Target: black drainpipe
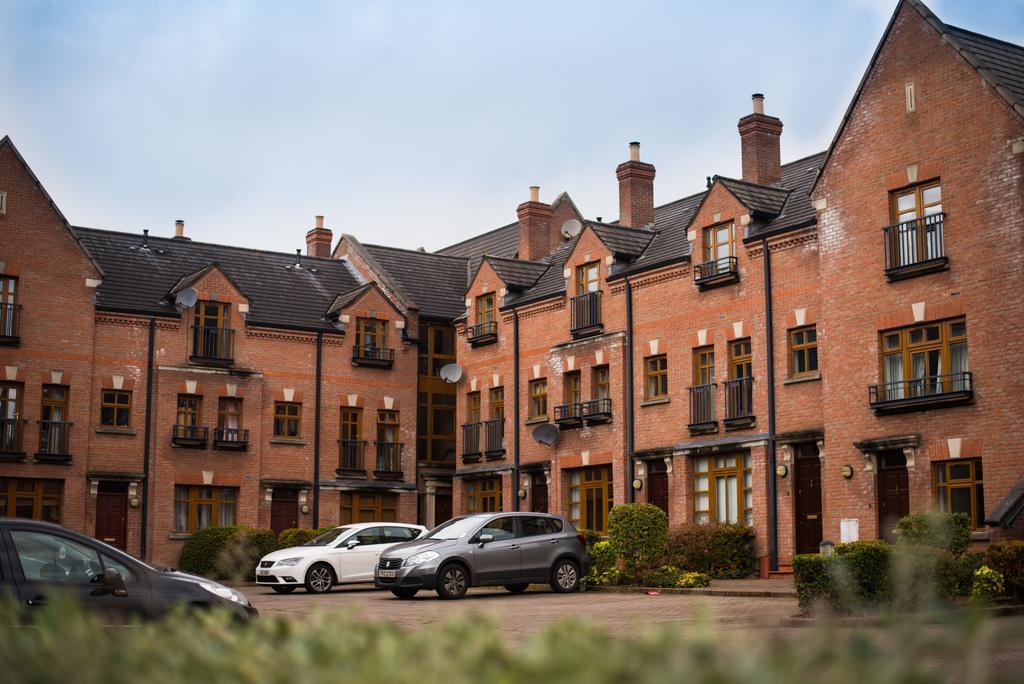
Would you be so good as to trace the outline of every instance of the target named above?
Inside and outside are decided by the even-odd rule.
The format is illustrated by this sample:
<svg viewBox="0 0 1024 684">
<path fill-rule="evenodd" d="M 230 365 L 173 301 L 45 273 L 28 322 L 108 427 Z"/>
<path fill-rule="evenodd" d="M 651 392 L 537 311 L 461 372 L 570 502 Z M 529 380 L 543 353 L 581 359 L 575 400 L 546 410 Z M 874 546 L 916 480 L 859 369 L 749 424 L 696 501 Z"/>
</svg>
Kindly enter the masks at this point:
<svg viewBox="0 0 1024 684">
<path fill-rule="evenodd" d="M 767 373 L 768 392 L 767 399 L 768 407 L 768 461 L 767 465 L 768 501 L 768 539 L 770 555 L 770 571 L 777 571 L 779 566 L 776 476 L 776 432 L 774 352 L 772 298 L 772 285 L 770 252 L 767 237 L 762 241 L 763 249 L 765 286 L 765 306 Z"/>
<path fill-rule="evenodd" d="M 520 360 L 519 337 L 519 320 L 517 310 L 513 309 L 513 393 L 514 397 L 513 416 L 513 472 L 512 476 L 513 492 L 513 512 L 520 511 L 519 491 L 520 487 L 520 433 L 519 429 L 520 407 L 520 385 L 519 370 Z"/>
<path fill-rule="evenodd" d="M 320 446 L 321 406 L 322 384 L 322 355 L 323 333 L 318 331 L 316 343 L 316 375 L 315 408 L 313 476 L 312 484 L 313 490 L 312 519 L 312 529 L 319 529 L 319 502 L 320 494 L 319 490 Z"/>
<path fill-rule="evenodd" d="M 155 344 L 155 318 L 151 317 L 149 321 L 145 405 L 144 443 L 143 460 L 142 499 L 142 507 L 140 519 L 141 534 L 140 547 L 140 555 L 143 560 L 147 560 L 147 530 L 149 503 L 150 447 L 151 439 L 152 399 L 152 390 Z"/>
<path fill-rule="evenodd" d="M 626 345 L 627 349 L 626 366 L 626 433 L 627 437 L 626 470 L 627 477 L 626 488 L 626 501 L 631 504 L 635 499 L 633 487 L 634 473 L 633 455 L 635 447 L 634 422 L 634 373 L 632 284 L 626 277 Z"/>
</svg>

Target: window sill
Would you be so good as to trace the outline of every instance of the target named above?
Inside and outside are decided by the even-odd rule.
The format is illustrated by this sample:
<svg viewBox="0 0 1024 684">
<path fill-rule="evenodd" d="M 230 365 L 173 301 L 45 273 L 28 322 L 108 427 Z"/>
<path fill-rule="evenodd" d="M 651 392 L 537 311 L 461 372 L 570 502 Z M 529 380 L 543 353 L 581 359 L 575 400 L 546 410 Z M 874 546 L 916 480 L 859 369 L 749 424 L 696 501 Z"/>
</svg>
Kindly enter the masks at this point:
<svg viewBox="0 0 1024 684">
<path fill-rule="evenodd" d="M 971 532 L 970 537 L 971 542 L 990 541 L 991 537 L 991 532 L 987 530 L 976 530 Z"/>
<path fill-rule="evenodd" d="M 306 440 L 299 438 L 286 438 L 276 437 L 269 440 L 270 444 L 276 444 L 300 446 L 306 446 Z"/>
<path fill-rule="evenodd" d="M 544 423 L 548 423 L 548 419 L 547 415 L 542 417 L 538 417 L 529 419 L 523 424 L 527 425 Z"/>
<path fill-rule="evenodd" d="M 128 427 L 119 427 L 101 426 L 95 428 L 95 433 L 100 434 L 123 435 L 128 435 L 132 436 L 137 435 L 137 431 L 135 429 Z"/>
<path fill-rule="evenodd" d="M 784 385 L 789 385 L 807 382 L 820 381 L 821 379 L 821 375 L 819 371 L 818 373 L 796 376 L 786 378 L 783 382 Z"/>
<path fill-rule="evenodd" d="M 665 398 L 660 398 L 641 401 L 639 405 L 641 407 L 653 406 L 658 405 L 667 404 L 671 401 L 670 397 L 663 397 Z"/>
<path fill-rule="evenodd" d="M 171 532 L 167 535 L 168 540 L 186 540 L 191 537 L 191 533 L 187 532 Z"/>
</svg>

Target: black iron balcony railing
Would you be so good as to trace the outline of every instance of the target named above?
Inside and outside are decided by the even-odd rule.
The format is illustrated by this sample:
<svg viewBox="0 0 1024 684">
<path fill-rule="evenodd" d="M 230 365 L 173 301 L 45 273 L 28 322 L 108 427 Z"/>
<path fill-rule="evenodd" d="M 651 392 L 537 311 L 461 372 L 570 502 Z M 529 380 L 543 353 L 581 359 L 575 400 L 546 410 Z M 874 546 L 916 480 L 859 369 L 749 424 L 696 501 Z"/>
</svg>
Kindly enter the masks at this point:
<svg viewBox="0 0 1024 684">
<path fill-rule="evenodd" d="M 869 386 L 869 402 L 875 413 L 893 413 L 951 406 L 970 402 L 973 397 L 973 375 L 967 371 L 957 373 L 924 377 Z"/>
<path fill-rule="evenodd" d="M 485 446 L 484 451 L 488 458 L 500 458 L 504 453 L 504 421 L 501 419 L 491 419 L 483 423 L 485 435 Z"/>
<path fill-rule="evenodd" d="M 20 342 L 20 318 L 22 305 L 6 303 L 0 305 L 0 345 L 17 346 Z"/>
<path fill-rule="evenodd" d="M 179 446 L 205 448 L 208 438 L 208 427 L 197 425 L 191 425 L 175 424 L 172 428 L 172 443 Z"/>
<path fill-rule="evenodd" d="M 249 429 L 218 427 L 214 429 L 213 448 L 220 449 L 247 450 L 249 438 Z"/>
<path fill-rule="evenodd" d="M 581 406 L 582 419 L 589 423 L 607 422 L 611 420 L 612 416 L 612 400 L 609 398 L 601 398 L 583 402 Z"/>
<path fill-rule="evenodd" d="M 725 391 L 726 413 L 724 424 L 727 428 L 747 427 L 755 422 L 755 416 L 753 406 L 753 377 L 744 377 L 726 381 L 724 387 Z"/>
<path fill-rule="evenodd" d="M 353 475 L 357 475 L 365 476 L 365 461 L 364 457 L 366 444 L 365 440 L 351 440 L 339 439 L 339 465 L 337 471 L 338 476 Z"/>
<path fill-rule="evenodd" d="M 466 332 L 467 336 L 467 341 L 474 347 L 486 345 L 497 341 L 497 321 L 487 321 L 468 327 Z"/>
<path fill-rule="evenodd" d="M 571 328 L 570 332 L 575 337 L 583 336 L 600 332 L 603 328 L 601 310 L 602 292 L 600 290 L 593 292 L 585 293 L 572 298 L 570 302 Z"/>
<path fill-rule="evenodd" d="M 394 349 L 370 346 L 355 345 L 353 348 L 352 365 L 385 368 L 391 368 L 393 364 L 395 354 Z"/>
<path fill-rule="evenodd" d="M 693 265 L 694 282 L 702 289 L 738 282 L 739 278 L 738 263 L 737 257 L 731 256 L 716 259 Z"/>
<path fill-rule="evenodd" d="M 715 400 L 717 387 L 717 383 L 711 383 L 689 387 L 690 417 L 688 427 L 691 433 L 717 432 L 717 423 L 715 407 Z"/>
<path fill-rule="evenodd" d="M 885 249 L 885 272 L 888 280 L 896 280 L 941 270 L 948 268 L 948 260 L 944 251 L 943 225 L 945 214 L 940 213 L 885 227 L 883 229 Z"/>
<path fill-rule="evenodd" d="M 582 411 L 582 404 L 578 402 L 559 405 L 554 407 L 554 419 L 555 423 L 563 427 L 571 427 L 581 425 L 583 416 Z"/>
<path fill-rule="evenodd" d="M 194 362 L 224 366 L 233 364 L 234 350 L 234 330 L 229 328 L 222 328 L 199 326 L 193 326 L 193 349 L 190 359 Z"/>
<path fill-rule="evenodd" d="M 403 473 L 402 468 L 402 458 L 403 444 L 391 442 L 376 442 L 376 465 L 374 475 L 378 478 L 401 478 Z"/>
<path fill-rule="evenodd" d="M 0 419 L 0 454 L 8 456 L 24 456 L 23 439 L 24 425 L 27 421 L 19 419 Z"/>
<path fill-rule="evenodd" d="M 481 448 L 481 443 L 482 423 L 477 422 L 466 424 L 462 425 L 463 447 L 463 460 L 471 462 L 480 460 Z"/>
<path fill-rule="evenodd" d="M 39 421 L 39 449 L 36 455 L 37 459 L 46 460 L 70 460 L 70 433 L 72 424 L 67 422 L 53 421 Z"/>
</svg>

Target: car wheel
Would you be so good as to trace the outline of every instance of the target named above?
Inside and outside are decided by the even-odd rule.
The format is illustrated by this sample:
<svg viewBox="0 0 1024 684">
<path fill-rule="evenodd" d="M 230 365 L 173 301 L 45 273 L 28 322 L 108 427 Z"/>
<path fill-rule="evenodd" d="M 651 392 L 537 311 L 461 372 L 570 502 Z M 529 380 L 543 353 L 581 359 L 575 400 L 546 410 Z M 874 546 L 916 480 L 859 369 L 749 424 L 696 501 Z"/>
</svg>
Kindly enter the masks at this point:
<svg viewBox="0 0 1024 684">
<path fill-rule="evenodd" d="M 519 594 L 525 592 L 529 585 L 530 584 L 524 583 L 518 583 L 514 584 L 507 584 L 503 586 L 508 591 L 514 594 Z"/>
<path fill-rule="evenodd" d="M 297 587 L 293 586 L 272 586 L 273 591 L 279 594 L 289 594 L 293 592 Z"/>
<path fill-rule="evenodd" d="M 462 565 L 456 563 L 452 563 L 442 567 L 438 575 L 436 591 L 441 598 L 446 599 L 455 599 L 462 598 L 465 594 L 469 586 L 469 579 L 467 571 Z"/>
<path fill-rule="evenodd" d="M 579 572 L 577 564 L 573 561 L 569 559 L 563 559 L 556 562 L 552 568 L 550 584 L 554 592 L 561 593 L 569 593 L 574 591 L 578 588 L 579 582 Z"/>
<path fill-rule="evenodd" d="M 394 596 L 400 599 L 412 599 L 417 593 L 419 589 L 413 588 L 394 588 L 390 590 Z"/>
<path fill-rule="evenodd" d="M 333 573 L 329 565 L 321 562 L 313 565 L 307 572 L 305 580 L 305 587 L 308 593 L 325 593 L 331 590 L 334 584 L 334 580 Z"/>
</svg>

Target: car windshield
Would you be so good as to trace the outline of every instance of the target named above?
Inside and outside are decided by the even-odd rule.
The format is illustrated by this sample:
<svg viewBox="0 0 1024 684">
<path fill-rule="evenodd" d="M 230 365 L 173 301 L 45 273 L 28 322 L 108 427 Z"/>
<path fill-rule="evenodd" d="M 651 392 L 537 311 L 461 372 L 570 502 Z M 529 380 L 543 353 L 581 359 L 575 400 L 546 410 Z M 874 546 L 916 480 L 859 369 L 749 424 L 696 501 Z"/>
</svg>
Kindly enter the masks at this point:
<svg viewBox="0 0 1024 684">
<path fill-rule="evenodd" d="M 354 528 L 348 527 L 338 527 L 328 531 L 303 544 L 302 546 L 327 546 L 331 544 L 342 535 L 349 532 Z"/>
<path fill-rule="evenodd" d="M 475 531 L 483 521 L 480 517 L 464 517 L 453 519 L 435 528 L 426 534 L 423 538 L 426 539 L 449 540 L 457 540 L 469 533 Z"/>
</svg>

